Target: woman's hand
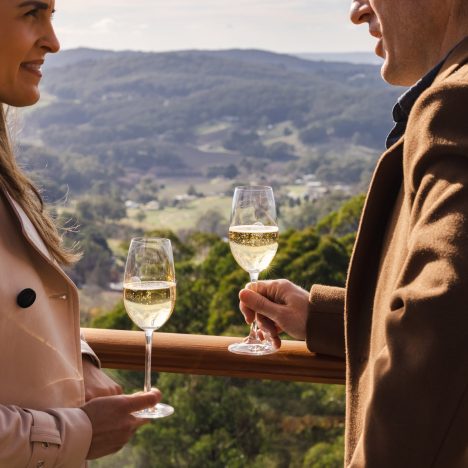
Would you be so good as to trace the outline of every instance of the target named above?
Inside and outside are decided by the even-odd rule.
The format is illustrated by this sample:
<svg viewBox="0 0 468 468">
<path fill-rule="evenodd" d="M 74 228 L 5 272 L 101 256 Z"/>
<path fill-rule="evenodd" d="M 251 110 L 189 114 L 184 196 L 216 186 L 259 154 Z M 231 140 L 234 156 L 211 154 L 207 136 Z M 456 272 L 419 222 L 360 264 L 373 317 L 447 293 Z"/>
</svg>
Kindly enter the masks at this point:
<svg viewBox="0 0 468 468">
<path fill-rule="evenodd" d="M 85 389 L 85 401 L 87 402 L 98 397 L 117 395 L 122 394 L 122 388 L 113 380 L 109 377 L 100 369 L 85 355 L 83 355 L 83 373 Z"/>
<path fill-rule="evenodd" d="M 309 293 L 291 282 L 283 279 L 283 280 L 260 281 L 255 283 L 249 283 L 245 289 L 241 290 L 239 294 L 240 302 L 240 309 L 248 323 L 252 323 L 256 313 L 258 326 L 264 334 L 270 335 L 275 346 L 279 347 L 281 343 L 279 335 L 282 331 L 288 333 L 291 337 L 302 340 L 306 339 L 306 326 L 309 303 Z"/>
<path fill-rule="evenodd" d="M 137 428 L 151 420 L 133 416 L 133 412 L 154 406 L 161 400 L 161 394 L 158 389 L 154 389 L 150 392 L 146 393 L 141 392 L 131 395 L 120 395 L 94 398 L 80 408 L 86 413 L 92 424 L 92 439 L 88 454 L 86 459 L 95 459 L 115 452 L 125 445 L 134 433 Z"/>
</svg>

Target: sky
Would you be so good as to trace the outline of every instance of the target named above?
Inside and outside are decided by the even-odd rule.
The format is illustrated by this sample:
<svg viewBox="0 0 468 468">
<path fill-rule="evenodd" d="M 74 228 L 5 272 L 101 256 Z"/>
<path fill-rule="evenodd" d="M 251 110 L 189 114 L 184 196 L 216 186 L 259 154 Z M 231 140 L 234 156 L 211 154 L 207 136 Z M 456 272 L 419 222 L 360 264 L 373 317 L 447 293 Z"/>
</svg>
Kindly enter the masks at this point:
<svg viewBox="0 0 468 468">
<path fill-rule="evenodd" d="M 171 51 L 175 50 L 202 49 L 253 48 L 288 53 L 374 51 L 375 39 L 370 38 L 366 26 L 355 26 L 350 23 L 348 15 L 351 0 L 56 0 L 55 27 L 63 48 L 87 47 L 117 50 Z"/>
</svg>

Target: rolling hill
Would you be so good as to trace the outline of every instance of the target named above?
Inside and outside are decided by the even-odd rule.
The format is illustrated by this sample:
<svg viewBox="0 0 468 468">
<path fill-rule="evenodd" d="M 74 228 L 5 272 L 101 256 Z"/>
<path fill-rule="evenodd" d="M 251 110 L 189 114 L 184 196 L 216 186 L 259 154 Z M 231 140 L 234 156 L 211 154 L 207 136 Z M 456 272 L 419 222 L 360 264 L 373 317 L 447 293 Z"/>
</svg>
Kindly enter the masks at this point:
<svg viewBox="0 0 468 468">
<path fill-rule="evenodd" d="M 376 158 L 369 158 L 366 148 L 377 155 L 391 126 L 390 110 L 400 91 L 391 88 L 382 82 L 378 67 L 373 65 L 305 60 L 298 57 L 256 50 L 188 51 L 163 53 L 119 52 L 76 48 L 51 57 L 45 69 L 44 102 L 25 115 L 26 120 L 22 136 L 24 161 L 33 169 L 41 169 L 34 156 L 38 151 L 48 155 L 48 166 L 59 172 L 50 175 L 50 179 L 78 191 L 87 190 L 99 179 L 118 180 L 121 187 L 132 186 L 137 174 L 150 174 L 156 177 L 210 177 L 235 165 L 237 173 L 270 170 L 280 171 L 286 167 L 301 172 L 327 163 L 331 153 L 334 166 L 342 153 L 340 172 L 346 164 L 346 152 L 360 153 L 352 148 L 362 148 L 367 166 Z"/>
</svg>

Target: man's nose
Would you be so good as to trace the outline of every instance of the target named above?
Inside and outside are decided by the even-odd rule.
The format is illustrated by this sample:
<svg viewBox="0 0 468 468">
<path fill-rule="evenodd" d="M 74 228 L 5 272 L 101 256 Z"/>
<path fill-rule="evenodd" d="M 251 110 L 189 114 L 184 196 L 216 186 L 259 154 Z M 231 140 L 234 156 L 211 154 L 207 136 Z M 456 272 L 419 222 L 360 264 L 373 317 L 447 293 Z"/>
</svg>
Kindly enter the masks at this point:
<svg viewBox="0 0 468 468">
<path fill-rule="evenodd" d="M 350 19 L 354 24 L 358 25 L 367 22 L 369 22 L 373 11 L 369 4 L 368 0 L 353 0 L 351 5 L 350 12 Z"/>
</svg>

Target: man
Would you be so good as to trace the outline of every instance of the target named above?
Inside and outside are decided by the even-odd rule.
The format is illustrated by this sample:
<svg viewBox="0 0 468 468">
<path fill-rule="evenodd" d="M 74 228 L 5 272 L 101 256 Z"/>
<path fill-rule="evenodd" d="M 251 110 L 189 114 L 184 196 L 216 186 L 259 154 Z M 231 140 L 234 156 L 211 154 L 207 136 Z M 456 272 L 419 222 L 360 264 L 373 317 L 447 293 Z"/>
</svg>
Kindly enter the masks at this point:
<svg viewBox="0 0 468 468">
<path fill-rule="evenodd" d="M 405 468 L 413 467 L 468 468 L 468 73 L 468 2 L 464 0 L 353 0 L 350 19 L 356 24 L 368 23 L 370 34 L 378 39 L 376 53 L 384 58 L 382 77 L 391 84 L 413 86 L 398 102 L 394 109 L 396 124 L 387 141 L 387 150 L 378 162 L 366 201 L 348 274 L 346 289 L 314 285 L 309 293 L 285 280 L 258 283 L 257 293 L 245 288 L 240 294 L 240 307 L 249 323 L 257 312 L 259 324 L 279 344 L 278 332 L 283 330 L 298 339 L 306 339 L 310 351 L 347 357 L 347 395 L 345 463 L 347 467 Z"/>
</svg>

